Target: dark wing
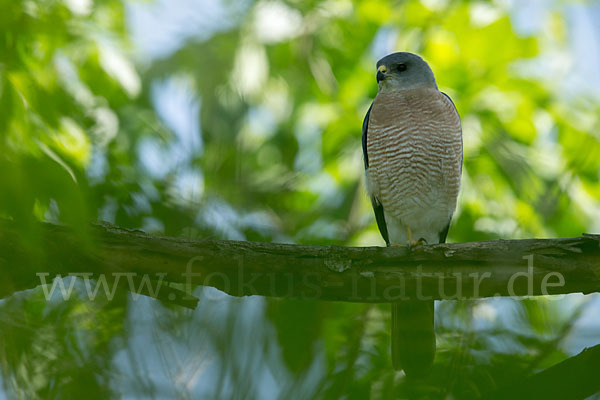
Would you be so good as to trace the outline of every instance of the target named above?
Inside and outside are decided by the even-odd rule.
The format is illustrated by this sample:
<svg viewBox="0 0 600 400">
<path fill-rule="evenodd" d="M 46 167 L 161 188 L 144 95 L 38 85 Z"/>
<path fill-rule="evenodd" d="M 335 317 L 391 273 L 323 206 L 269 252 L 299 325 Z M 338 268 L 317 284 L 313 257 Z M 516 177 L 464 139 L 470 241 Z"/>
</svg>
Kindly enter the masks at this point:
<svg viewBox="0 0 600 400">
<path fill-rule="evenodd" d="M 439 243 L 445 243 L 446 241 L 446 240 L 450 225 L 450 222 L 448 222 L 448 223 L 444 229 L 439 233 Z"/>
<path fill-rule="evenodd" d="M 458 112 L 455 105 L 452 100 L 446 93 L 442 92 L 441 92 L 451 103 L 454 107 L 455 111 L 457 114 L 458 116 Z M 460 165 L 461 171 L 462 172 L 463 155 L 462 150 L 462 134 L 461 136 L 461 161 Z M 459 115 L 459 119 L 460 121 L 460 117 Z M 440 243 L 442 243 L 441 241 Z"/>
<path fill-rule="evenodd" d="M 362 142 L 364 161 L 365 170 L 369 169 L 368 168 L 368 164 L 367 143 L 367 138 L 368 124 L 370 116 L 370 114 L 373 104 L 369 107 L 369 108 L 363 121 L 362 130 Z"/>
<path fill-rule="evenodd" d="M 439 233 L 439 243 L 445 243 L 448 233 L 452 216 L 450 220 L 444 229 Z M 456 112 L 458 115 L 458 112 L 455 105 L 450 97 L 445 93 L 441 92 L 452 104 L 453 105 Z M 462 134 L 461 137 L 461 164 L 460 162 L 461 171 L 462 173 L 462 164 L 463 160 L 462 147 Z"/>
<path fill-rule="evenodd" d="M 383 206 L 379 202 L 377 198 L 371 195 L 371 200 L 375 215 L 377 224 L 381 234 L 387 245 L 389 245 L 389 239 L 387 227 L 384 214 Z M 372 103 L 364 119 L 362 129 L 362 142 L 365 170 L 369 169 L 368 168 L 367 137 L 370 114 L 373 105 Z"/>
</svg>

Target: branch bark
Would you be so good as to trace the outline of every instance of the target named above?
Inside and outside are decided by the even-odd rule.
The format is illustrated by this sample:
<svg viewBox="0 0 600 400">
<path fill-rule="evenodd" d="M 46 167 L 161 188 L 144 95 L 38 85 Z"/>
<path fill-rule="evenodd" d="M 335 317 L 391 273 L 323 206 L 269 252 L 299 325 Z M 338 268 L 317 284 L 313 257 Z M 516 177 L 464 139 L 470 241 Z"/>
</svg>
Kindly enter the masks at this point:
<svg viewBox="0 0 600 400">
<path fill-rule="evenodd" d="M 6 297 L 15 292 L 40 285 L 40 273 L 46 273 L 48 283 L 53 277 L 90 272 L 95 279 L 102 275 L 114 280 L 121 276 L 121 285 L 129 275 L 138 284 L 149 278 L 151 283 L 166 282 L 180 284 L 166 289 L 162 296 L 171 301 L 192 301 L 184 292 L 197 285 L 211 286 L 234 296 L 254 295 L 357 302 L 389 302 L 407 298 L 436 299 L 479 298 L 492 296 L 556 294 L 600 292 L 600 235 L 586 235 L 577 238 L 506 240 L 421 246 L 411 251 L 405 248 L 314 246 L 182 238 L 158 236 L 105 224 L 92 225 L 87 235 L 59 225 L 41 224 L 35 230 L 37 238 L 23 241 L 21 231 L 15 223 L 4 221 L 0 223 L 0 297 Z"/>
</svg>

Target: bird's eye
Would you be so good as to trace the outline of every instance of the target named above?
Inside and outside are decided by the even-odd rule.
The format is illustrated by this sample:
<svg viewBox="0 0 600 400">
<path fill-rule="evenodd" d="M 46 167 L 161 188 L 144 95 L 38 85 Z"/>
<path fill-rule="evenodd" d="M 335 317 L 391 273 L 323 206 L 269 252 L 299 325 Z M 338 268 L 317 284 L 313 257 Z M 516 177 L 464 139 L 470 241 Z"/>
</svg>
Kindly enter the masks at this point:
<svg viewBox="0 0 600 400">
<path fill-rule="evenodd" d="M 402 63 L 397 65 L 397 70 L 400 71 L 406 71 L 407 69 L 407 65 Z"/>
</svg>

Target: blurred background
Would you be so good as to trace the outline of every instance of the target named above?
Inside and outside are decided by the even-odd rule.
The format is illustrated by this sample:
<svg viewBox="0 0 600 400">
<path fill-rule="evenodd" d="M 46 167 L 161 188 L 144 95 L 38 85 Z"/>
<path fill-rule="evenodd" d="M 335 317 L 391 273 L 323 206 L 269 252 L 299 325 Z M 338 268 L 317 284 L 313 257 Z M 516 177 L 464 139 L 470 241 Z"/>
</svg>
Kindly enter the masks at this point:
<svg viewBox="0 0 600 400">
<path fill-rule="evenodd" d="M 422 55 L 432 67 L 440 89 L 451 96 L 463 120 L 464 162 L 462 191 L 449 236 L 449 242 L 538 237 L 571 237 L 600 230 L 600 2 L 592 1 L 338 0 L 155 0 L 0 0 L 0 217 L 18 222 L 23 237 L 35 243 L 37 221 L 61 222 L 84 232 L 89 221 L 104 221 L 157 234 L 322 245 L 383 246 L 364 187 L 361 142 L 361 122 L 376 92 L 375 61 L 392 51 L 409 51 Z M 76 297 L 46 301 L 40 287 L 0 300 L 0 399 L 100 398 L 299 399 L 479 398 L 482 393 L 553 365 L 600 341 L 600 297 L 578 294 L 522 300 L 500 298 L 436 303 L 437 359 L 429 382 L 415 386 L 390 367 L 388 306 L 251 297 L 235 299 L 210 288 L 197 288 L 200 304 L 193 311 L 123 294 L 114 299 L 86 300 L 81 282 L 75 281 Z"/>
</svg>

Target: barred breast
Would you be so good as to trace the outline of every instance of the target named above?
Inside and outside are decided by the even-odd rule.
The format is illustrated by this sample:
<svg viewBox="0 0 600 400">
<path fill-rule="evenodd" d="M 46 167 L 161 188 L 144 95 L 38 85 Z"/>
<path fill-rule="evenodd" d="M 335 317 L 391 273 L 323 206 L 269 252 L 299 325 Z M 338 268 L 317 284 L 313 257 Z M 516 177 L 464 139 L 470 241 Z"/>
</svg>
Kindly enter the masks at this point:
<svg viewBox="0 0 600 400">
<path fill-rule="evenodd" d="M 370 115 L 367 139 L 367 151 L 369 162 L 367 176 L 369 183 L 369 190 L 381 203 L 386 214 L 392 216 L 411 229 L 430 230 L 439 233 L 448 223 L 455 209 L 459 190 L 462 165 L 462 133 L 460 119 L 452 102 L 443 94 L 436 89 L 420 88 L 378 94 L 374 101 Z"/>
</svg>

